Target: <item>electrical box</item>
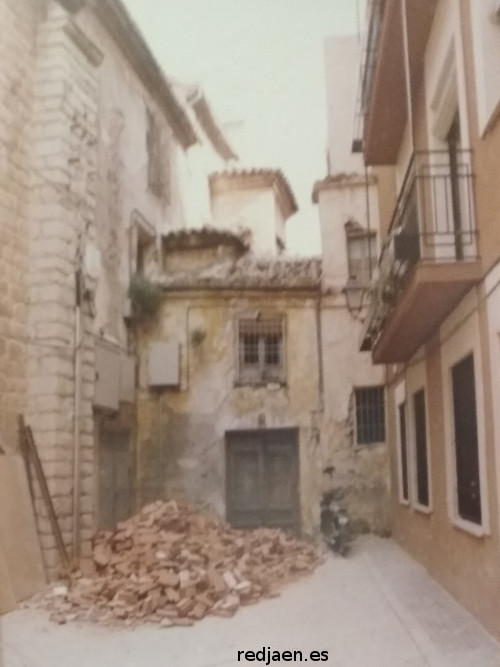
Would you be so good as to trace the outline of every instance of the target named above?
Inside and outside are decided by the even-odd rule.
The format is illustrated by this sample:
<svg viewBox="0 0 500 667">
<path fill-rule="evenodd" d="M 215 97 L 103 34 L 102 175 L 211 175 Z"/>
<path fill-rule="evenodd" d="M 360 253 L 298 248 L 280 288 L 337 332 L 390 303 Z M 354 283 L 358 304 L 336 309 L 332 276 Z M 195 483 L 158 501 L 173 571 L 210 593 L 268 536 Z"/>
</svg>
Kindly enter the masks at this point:
<svg viewBox="0 0 500 667">
<path fill-rule="evenodd" d="M 148 370 L 148 383 L 150 387 L 178 387 L 180 384 L 180 347 L 178 343 L 170 342 L 158 342 L 150 345 L 149 349 Z"/>
<path fill-rule="evenodd" d="M 120 382 L 120 349 L 111 343 L 101 340 L 96 340 L 95 347 L 95 365 L 96 373 L 94 397 L 94 407 L 117 411 L 119 408 Z"/>
</svg>

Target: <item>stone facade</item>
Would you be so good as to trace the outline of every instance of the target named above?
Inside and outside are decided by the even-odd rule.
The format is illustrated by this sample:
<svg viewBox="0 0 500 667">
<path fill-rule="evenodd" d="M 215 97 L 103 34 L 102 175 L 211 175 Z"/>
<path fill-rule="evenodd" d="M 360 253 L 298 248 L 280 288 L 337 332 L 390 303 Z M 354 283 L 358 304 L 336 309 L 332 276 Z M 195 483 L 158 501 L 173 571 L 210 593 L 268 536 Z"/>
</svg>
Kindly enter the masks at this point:
<svg viewBox="0 0 500 667">
<path fill-rule="evenodd" d="M 233 155 L 213 121 L 206 100 L 198 113 L 208 129 L 203 134 L 192 121 L 183 101 L 177 99 L 121 2 L 91 5 L 53 1 L 32 2 L 0 0 L 0 16 L 4 33 L 0 79 L 0 152 L 4 174 L 0 184 L 0 200 L 2 233 L 0 319 L 0 374 L 4 389 L 0 398 L 0 443 L 5 450 L 17 446 L 17 415 L 23 413 L 33 430 L 66 546 L 75 555 L 88 553 L 91 535 L 99 524 L 104 440 L 125 429 L 131 444 L 134 419 L 130 409 L 134 402 L 134 335 L 123 316 L 127 314 L 127 290 L 132 274 L 155 262 L 161 234 L 187 224 L 183 187 L 190 178 L 188 149 L 196 144 L 215 155 L 210 164 L 223 166 Z M 37 499 L 37 513 L 46 569 L 51 576 L 57 573 L 59 561 L 45 506 Z M 98 363 L 119 359 L 110 375 L 108 366 L 99 375 Z"/>
<path fill-rule="evenodd" d="M 276 429 L 296 429 L 298 433 L 298 460 L 300 499 L 300 527 L 305 534 L 317 531 L 321 480 L 318 420 L 321 404 L 319 376 L 320 356 L 317 333 L 320 274 L 320 260 L 272 261 L 253 257 L 242 246 L 241 237 L 214 229 L 194 231 L 190 234 L 171 234 L 166 239 L 164 264 L 166 268 L 160 282 L 166 292 L 160 309 L 155 318 L 139 326 L 139 383 L 137 413 L 137 488 L 139 504 L 157 497 L 175 497 L 215 510 L 223 516 L 228 513 L 226 481 L 227 466 L 226 437 L 228 433 L 245 430 L 254 433 Z M 241 381 L 239 373 L 238 319 L 258 312 L 282 318 L 285 329 L 283 347 L 285 374 L 281 382 L 256 383 Z M 173 343 L 179 349 L 180 371 L 178 386 L 170 387 L 150 387 L 148 363 L 151 347 L 159 343 Z M 181 269 L 186 262 L 191 270 L 187 273 Z"/>
<path fill-rule="evenodd" d="M 2 26 L 2 38 L 0 46 L 0 58 L 2 65 L 0 76 L 0 227 L 2 239 L 0 254 L 0 381 L 2 388 L 0 395 L 0 446 L 5 450 L 12 450 L 17 444 L 17 415 L 24 410 L 26 403 L 27 351 L 30 346 L 27 316 L 28 290 L 27 278 L 28 268 L 28 181 L 30 150 L 30 128 L 33 88 L 34 46 L 38 16 L 29 0 L 19 2 L 6 0 L 0 3 L 0 22 Z"/>
<path fill-rule="evenodd" d="M 102 56 L 69 19 L 63 9 L 53 4 L 38 31 L 33 112 L 32 116 L 33 146 L 30 183 L 29 274 L 29 325 L 39 344 L 29 355 L 28 408 L 27 417 L 34 431 L 65 542 L 70 548 L 74 530 L 74 520 L 81 526 L 81 539 L 88 544 L 92 530 L 93 490 L 92 486 L 94 457 L 92 408 L 93 376 L 93 354 L 92 323 L 82 267 L 83 245 L 86 239 L 95 237 L 96 177 L 98 136 L 97 119 L 97 70 Z M 47 569 L 51 571 L 57 566 L 58 557 L 45 507 L 40 503 L 38 510 L 39 526 Z M 81 495 L 75 503 L 74 488 L 81 484 Z M 75 384 L 75 373 L 82 381 Z M 74 512 L 81 514 L 77 519 L 72 516 Z"/>
</svg>

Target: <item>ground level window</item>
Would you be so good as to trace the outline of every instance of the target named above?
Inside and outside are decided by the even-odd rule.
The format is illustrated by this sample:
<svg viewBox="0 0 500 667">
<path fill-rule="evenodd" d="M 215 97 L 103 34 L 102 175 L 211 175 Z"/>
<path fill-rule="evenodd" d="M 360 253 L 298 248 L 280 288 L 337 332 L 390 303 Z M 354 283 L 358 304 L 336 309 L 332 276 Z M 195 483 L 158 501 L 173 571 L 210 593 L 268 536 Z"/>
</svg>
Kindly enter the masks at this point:
<svg viewBox="0 0 500 667">
<path fill-rule="evenodd" d="M 404 401 L 398 406 L 399 424 L 399 439 L 400 455 L 401 477 L 401 496 L 403 500 L 408 501 L 409 499 L 408 463 L 407 441 L 406 432 L 406 405 Z"/>
<path fill-rule="evenodd" d="M 278 382 L 284 382 L 285 378 L 284 371 L 284 323 L 282 317 L 259 317 L 254 319 L 248 318 L 243 318 L 238 321 L 238 345 L 239 381 L 245 383 Z"/>
<path fill-rule="evenodd" d="M 429 504 L 429 484 L 428 465 L 427 446 L 426 423 L 425 396 L 425 391 L 421 389 L 413 395 L 415 448 L 417 500 L 420 505 L 427 507 Z"/>
<path fill-rule="evenodd" d="M 482 520 L 480 489 L 479 460 L 474 369 L 474 360 L 472 354 L 453 366 L 452 371 L 453 404 L 454 420 L 456 472 L 457 506 L 459 516 L 464 519 L 480 525 Z"/>
<path fill-rule="evenodd" d="M 366 445 L 385 441 L 385 395 L 383 386 L 355 388 L 356 428 L 356 440 L 358 445 Z"/>
</svg>

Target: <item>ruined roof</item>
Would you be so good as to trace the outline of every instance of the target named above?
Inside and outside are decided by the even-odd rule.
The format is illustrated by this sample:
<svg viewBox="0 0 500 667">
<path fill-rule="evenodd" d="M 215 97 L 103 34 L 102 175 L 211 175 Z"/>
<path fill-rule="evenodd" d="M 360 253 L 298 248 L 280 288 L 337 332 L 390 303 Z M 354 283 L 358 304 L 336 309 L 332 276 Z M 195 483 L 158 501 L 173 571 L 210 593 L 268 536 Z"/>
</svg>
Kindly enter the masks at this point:
<svg viewBox="0 0 500 667">
<path fill-rule="evenodd" d="M 227 161 L 232 160 L 236 160 L 238 157 L 234 152 L 219 126 L 213 114 L 210 106 L 201 88 L 197 87 L 192 89 L 191 93 L 188 97 L 188 102 L 192 107 L 201 126 L 215 149 L 219 154 L 221 158 Z"/>
<path fill-rule="evenodd" d="M 238 232 L 206 226 L 207 227 L 174 230 L 162 236 L 163 246 L 165 250 L 172 250 L 216 247 L 222 245 L 229 245 L 234 247 L 242 253 L 248 251 L 251 245 L 251 232 L 247 229 L 243 229 Z"/>
<path fill-rule="evenodd" d="M 146 88 L 162 109 L 167 117 L 176 136 L 183 147 L 188 148 L 197 142 L 197 135 L 187 115 L 175 96 L 170 84 L 144 38 L 121 0 L 100 0 L 91 5 L 93 11 L 119 47 Z M 77 11 L 84 3 L 77 0 L 59 0 L 61 4 L 70 10 Z"/>
<path fill-rule="evenodd" d="M 325 190 L 344 187 L 348 186 L 353 187 L 360 186 L 364 186 L 368 183 L 370 185 L 375 184 L 377 181 L 375 174 L 369 174 L 367 178 L 364 174 L 362 174 L 355 172 L 349 173 L 342 172 L 329 175 L 322 179 L 315 182 L 313 187 L 312 196 L 312 202 L 316 204 L 318 203 L 319 195 L 320 192 Z"/>
<path fill-rule="evenodd" d="M 264 290 L 277 289 L 319 289 L 321 282 L 322 263 L 320 258 L 281 259 L 267 258 L 260 258 L 250 255 L 245 255 L 238 260 L 221 262 L 196 272 L 190 271 L 163 274 L 157 283 L 166 289 L 192 290 L 203 289 L 260 289 Z"/>
<path fill-rule="evenodd" d="M 235 169 L 212 173 L 209 178 L 211 193 L 218 192 L 222 192 L 229 189 L 249 189 L 266 187 L 273 188 L 285 220 L 295 213 L 299 209 L 297 203 L 288 181 L 281 170 L 273 169 Z"/>
</svg>

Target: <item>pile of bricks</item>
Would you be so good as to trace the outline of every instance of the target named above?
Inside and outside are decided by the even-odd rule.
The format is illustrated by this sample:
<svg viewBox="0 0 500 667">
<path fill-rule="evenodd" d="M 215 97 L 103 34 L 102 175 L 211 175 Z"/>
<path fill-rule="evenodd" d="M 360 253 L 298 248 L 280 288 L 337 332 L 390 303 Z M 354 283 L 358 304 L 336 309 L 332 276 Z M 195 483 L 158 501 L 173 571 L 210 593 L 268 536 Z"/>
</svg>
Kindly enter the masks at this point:
<svg viewBox="0 0 500 667">
<path fill-rule="evenodd" d="M 274 597 L 285 583 L 311 572 L 320 561 L 320 554 L 314 546 L 297 540 L 277 529 L 235 530 L 216 517 L 200 514 L 186 506 L 180 506 L 174 501 L 166 502 L 156 501 L 127 521 L 118 524 L 115 531 L 98 533 L 94 538 L 93 561 L 90 567 L 83 567 L 73 574 L 69 587 L 56 587 L 50 598 L 51 618 L 60 624 L 70 620 L 84 619 L 106 622 L 122 622 L 128 625 L 146 621 L 159 623 L 162 627 L 191 625 L 208 614 L 230 618 L 242 605 L 254 604 L 264 597 Z"/>
</svg>

